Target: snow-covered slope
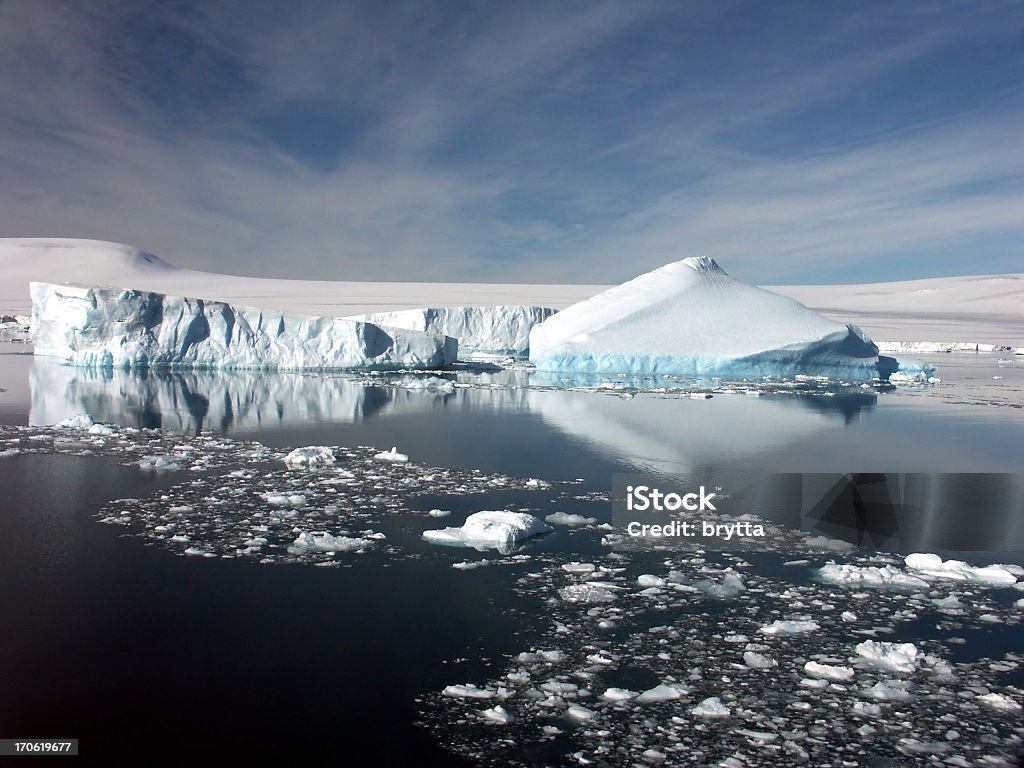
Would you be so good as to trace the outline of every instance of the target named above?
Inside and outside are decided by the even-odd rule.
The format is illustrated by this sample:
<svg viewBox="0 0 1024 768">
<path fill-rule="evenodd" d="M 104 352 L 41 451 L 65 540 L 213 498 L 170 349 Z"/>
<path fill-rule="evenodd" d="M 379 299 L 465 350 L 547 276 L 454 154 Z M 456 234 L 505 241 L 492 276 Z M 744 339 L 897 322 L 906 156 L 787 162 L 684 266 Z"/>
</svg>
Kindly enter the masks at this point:
<svg viewBox="0 0 1024 768">
<path fill-rule="evenodd" d="M 835 320 L 859 325 L 877 342 L 935 342 L 944 350 L 961 344 L 969 348 L 977 344 L 1024 346 L 1024 274 L 1006 274 L 954 277 L 855 285 L 771 286 L 769 290 L 793 298 Z"/>
<path fill-rule="evenodd" d="M 878 349 L 857 328 L 832 321 L 794 301 L 729 277 L 711 258 L 687 258 L 645 274 L 558 313 L 533 329 L 530 339 L 530 359 L 540 370 L 603 373 L 751 376 L 811 374 L 865 379 L 878 375 Z"/>
<path fill-rule="evenodd" d="M 227 369 L 323 370 L 365 367 L 402 368 L 435 368 L 450 364 L 456 359 L 457 341 L 446 336 L 405 330 L 389 329 L 355 321 L 237 307 L 224 303 L 141 291 L 32 282 L 30 286 L 33 301 L 32 336 L 36 355 L 55 357 L 82 367 L 143 367 L 155 365 Z"/>
<path fill-rule="evenodd" d="M 542 307 L 498 305 L 485 307 L 460 307 L 428 308 L 372 313 L 354 316 L 350 318 L 387 327 L 400 328 L 447 335 L 458 339 L 460 354 L 472 352 L 497 353 L 524 356 L 529 352 L 529 335 L 532 328 L 554 314 L 556 310 Z"/>
<path fill-rule="evenodd" d="M 180 296 L 202 296 L 236 305 L 343 318 L 366 313 L 433 307 L 520 305 L 561 308 L 594 295 L 605 286 L 405 282 L 321 281 L 256 278 L 180 269 L 139 248 L 104 241 L 51 238 L 0 238 L 0 314 L 28 314 L 32 305 L 27 284 L 32 281 L 60 283 L 71 282 L 95 286 L 108 285 Z"/>
</svg>

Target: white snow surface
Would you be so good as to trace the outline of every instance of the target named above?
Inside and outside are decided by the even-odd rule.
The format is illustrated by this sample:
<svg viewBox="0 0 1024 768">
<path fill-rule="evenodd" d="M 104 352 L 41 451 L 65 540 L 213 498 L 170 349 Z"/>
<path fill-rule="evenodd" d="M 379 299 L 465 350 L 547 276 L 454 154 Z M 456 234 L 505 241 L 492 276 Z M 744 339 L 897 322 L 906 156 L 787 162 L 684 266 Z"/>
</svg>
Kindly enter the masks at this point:
<svg viewBox="0 0 1024 768">
<path fill-rule="evenodd" d="M 530 336 L 530 359 L 540 370 L 594 373 L 748 376 L 812 374 L 869 380 L 879 374 L 878 349 L 857 327 L 835 322 L 790 299 L 730 277 L 712 258 L 698 257 L 675 262 L 645 274 L 558 313 L 532 329 Z"/>
<path fill-rule="evenodd" d="M 439 544 L 471 547 L 479 549 L 492 549 L 506 550 L 513 547 L 524 539 L 550 532 L 552 528 L 529 513 L 485 510 L 468 516 L 460 528 L 450 527 L 438 530 L 426 530 L 422 535 L 425 540 Z"/>
<path fill-rule="evenodd" d="M 33 303 L 31 335 L 36 355 L 54 357 L 80 367 L 130 368 L 165 365 L 187 368 L 301 370 L 324 370 L 371 367 L 388 368 L 438 368 L 455 362 L 458 342 L 448 337 L 405 330 L 384 330 L 375 325 L 342 319 L 284 313 L 237 306 L 221 302 L 134 290 L 32 282 L 30 287 Z"/>
<path fill-rule="evenodd" d="M 529 337 L 531 329 L 555 313 L 556 309 L 534 306 L 499 305 L 486 307 L 470 306 L 413 309 L 355 315 L 349 318 L 390 328 L 398 328 L 448 336 L 458 340 L 460 354 L 485 353 L 525 356 L 529 350 Z"/>
</svg>

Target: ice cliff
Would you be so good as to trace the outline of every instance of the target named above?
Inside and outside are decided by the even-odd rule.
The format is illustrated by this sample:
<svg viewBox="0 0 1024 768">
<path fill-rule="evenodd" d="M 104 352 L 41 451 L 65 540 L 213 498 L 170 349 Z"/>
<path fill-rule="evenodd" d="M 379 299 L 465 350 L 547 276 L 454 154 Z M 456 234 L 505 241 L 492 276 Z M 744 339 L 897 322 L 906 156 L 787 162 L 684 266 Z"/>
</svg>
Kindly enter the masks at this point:
<svg viewBox="0 0 1024 768">
<path fill-rule="evenodd" d="M 742 377 L 814 375 L 861 379 L 887 376 L 897 364 L 890 358 L 879 358 L 877 347 L 855 326 L 834 322 L 794 301 L 728 276 L 712 258 L 698 257 L 671 263 L 567 308 L 532 329 L 530 336 L 530 359 L 540 370 L 588 373 L 668 374 L 672 375 Z"/>
<path fill-rule="evenodd" d="M 350 317 L 352 319 L 384 326 L 446 335 L 458 339 L 460 354 L 476 352 L 526 356 L 529 350 L 530 333 L 533 327 L 555 314 L 556 310 L 538 306 L 500 305 L 496 306 L 470 306 L 414 309 L 366 314 Z"/>
<path fill-rule="evenodd" d="M 320 370 L 356 368 L 437 368 L 453 363 L 457 354 L 457 341 L 442 334 L 379 327 L 371 323 L 234 306 L 223 302 L 126 289 L 32 282 L 29 287 L 33 303 L 31 333 L 36 355 L 55 357 L 77 366 L 126 368 L 157 366 L 229 369 Z"/>
</svg>

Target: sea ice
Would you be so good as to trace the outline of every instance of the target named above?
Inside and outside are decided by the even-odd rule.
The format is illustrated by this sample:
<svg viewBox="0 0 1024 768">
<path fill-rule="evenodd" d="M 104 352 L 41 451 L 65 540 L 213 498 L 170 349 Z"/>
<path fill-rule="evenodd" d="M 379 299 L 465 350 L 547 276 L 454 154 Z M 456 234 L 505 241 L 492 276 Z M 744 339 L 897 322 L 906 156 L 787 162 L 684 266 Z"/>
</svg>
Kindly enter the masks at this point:
<svg viewBox="0 0 1024 768">
<path fill-rule="evenodd" d="M 316 533 L 302 532 L 287 549 L 289 553 L 295 555 L 304 555 L 311 551 L 320 552 L 350 552 L 364 550 L 371 542 L 363 538 L 356 538 L 344 536 L 335 536 L 325 533 Z"/>
<path fill-rule="evenodd" d="M 858 566 L 850 564 L 839 564 L 830 561 L 817 570 L 819 576 L 824 582 L 849 586 L 884 588 L 903 590 L 912 590 L 927 589 L 929 586 L 927 581 L 889 565 L 879 567 L 873 566 Z"/>
<path fill-rule="evenodd" d="M 422 535 L 424 539 L 433 543 L 458 546 L 465 546 L 481 549 L 495 548 L 501 550 L 509 550 L 525 539 L 550 532 L 552 528 L 529 513 L 484 510 L 470 515 L 460 528 L 449 527 L 439 530 L 424 531 Z"/>
<path fill-rule="evenodd" d="M 815 678 L 833 681 L 846 681 L 851 679 L 854 675 L 854 669 L 844 666 L 836 666 L 824 664 L 813 661 L 805 662 L 804 670 L 807 674 Z"/>
<path fill-rule="evenodd" d="M 856 653 L 870 665 L 885 670 L 904 673 L 911 673 L 917 670 L 919 662 L 919 651 L 913 643 L 896 643 L 868 640 L 858 644 L 855 648 Z"/>
<path fill-rule="evenodd" d="M 332 465 L 335 463 L 335 456 L 332 448 L 325 446 L 308 446 L 294 449 L 284 457 L 284 463 L 290 466 L 297 466 L 316 467 Z"/>
<path fill-rule="evenodd" d="M 712 718 L 719 718 L 728 717 L 731 713 L 730 708 L 722 703 L 720 697 L 714 696 L 705 699 L 690 710 L 691 714 L 699 717 Z"/>
<path fill-rule="evenodd" d="M 825 375 L 847 380 L 886 377 L 899 365 L 891 358 L 879 358 L 877 347 L 855 326 L 834 322 L 795 301 L 730 277 L 709 257 L 695 257 L 672 263 L 569 307 L 534 327 L 530 334 L 530 359 L 539 370 L 587 373 L 751 377 L 809 374 Z"/>
<path fill-rule="evenodd" d="M 762 626 L 759 630 L 761 633 L 769 635 L 796 634 L 814 631 L 820 629 L 820 625 L 816 622 L 812 620 L 775 620 L 770 625 Z"/>
<path fill-rule="evenodd" d="M 913 553 L 905 557 L 906 566 L 922 577 L 954 580 L 972 582 L 994 586 L 1014 585 L 1018 579 L 1008 565 L 993 565 L 975 568 L 960 560 L 943 560 L 939 555 L 926 553 Z"/>
<path fill-rule="evenodd" d="M 396 463 L 405 463 L 409 461 L 409 456 L 398 452 L 396 446 L 393 446 L 389 451 L 385 451 L 378 453 L 374 456 L 374 460 Z"/>
</svg>

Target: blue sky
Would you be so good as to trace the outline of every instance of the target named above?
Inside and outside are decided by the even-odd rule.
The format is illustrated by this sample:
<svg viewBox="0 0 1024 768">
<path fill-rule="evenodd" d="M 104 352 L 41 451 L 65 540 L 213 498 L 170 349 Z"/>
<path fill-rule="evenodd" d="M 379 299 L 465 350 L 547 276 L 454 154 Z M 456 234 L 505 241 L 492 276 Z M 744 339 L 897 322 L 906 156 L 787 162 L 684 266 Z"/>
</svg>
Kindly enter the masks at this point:
<svg viewBox="0 0 1024 768">
<path fill-rule="evenodd" d="M 1019 2 L 515 2 L 91 2 L 2 0 L 0 18 L 0 235 L 89 237 L 132 243 L 182 266 L 241 274 L 344 279 L 614 283 L 685 256 L 712 255 L 732 274 L 760 284 L 870 281 L 1024 270 L 1024 5 Z"/>
</svg>

